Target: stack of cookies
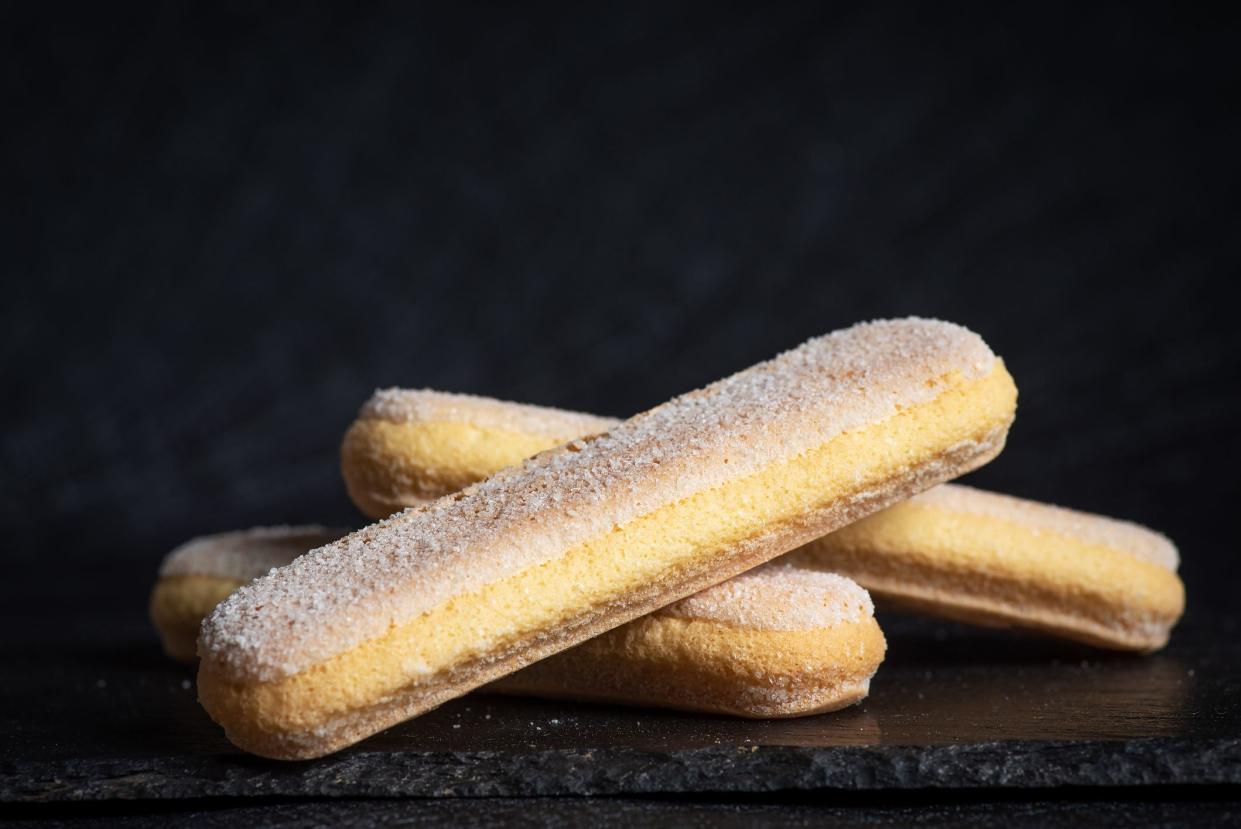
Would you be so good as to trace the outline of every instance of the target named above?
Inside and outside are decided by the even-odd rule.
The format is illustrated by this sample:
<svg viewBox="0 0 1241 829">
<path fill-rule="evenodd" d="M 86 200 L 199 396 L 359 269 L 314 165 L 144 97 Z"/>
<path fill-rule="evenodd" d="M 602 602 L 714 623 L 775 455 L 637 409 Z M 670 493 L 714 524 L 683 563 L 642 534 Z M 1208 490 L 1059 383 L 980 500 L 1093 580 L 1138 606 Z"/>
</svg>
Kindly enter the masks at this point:
<svg viewBox="0 0 1241 829">
<path fill-rule="evenodd" d="M 818 338 L 757 366 L 625 420 L 427 390 L 383 389 L 364 405 L 343 439 L 341 468 L 348 493 L 363 513 L 378 522 L 351 533 L 314 526 L 262 528 L 192 540 L 166 557 L 151 600 L 152 618 L 171 657 L 200 661 L 197 692 L 204 707 L 240 748 L 271 758 L 298 759 L 326 755 L 483 685 L 494 691 L 761 717 L 790 717 L 831 711 L 863 699 L 886 651 L 870 597 L 917 611 L 979 624 L 1023 627 L 1108 648 L 1148 653 L 1163 646 L 1185 603 L 1175 547 L 1164 536 L 1133 524 L 947 483 L 999 454 L 1015 414 L 1016 388 L 1003 363 L 976 334 L 948 322 L 908 319 L 866 323 Z"/>
</svg>

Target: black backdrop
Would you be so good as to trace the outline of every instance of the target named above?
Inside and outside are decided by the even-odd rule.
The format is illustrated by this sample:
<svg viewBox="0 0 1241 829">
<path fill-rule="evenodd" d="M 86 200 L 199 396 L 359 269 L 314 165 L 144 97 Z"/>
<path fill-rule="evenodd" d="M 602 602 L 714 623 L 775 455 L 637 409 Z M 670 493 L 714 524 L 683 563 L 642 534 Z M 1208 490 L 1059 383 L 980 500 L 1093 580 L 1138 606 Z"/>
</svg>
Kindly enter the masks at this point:
<svg viewBox="0 0 1241 829">
<path fill-rule="evenodd" d="M 1241 335 L 1227 284 L 1241 274 L 1238 26 L 1183 3 L 1176 10 L 1039 6 L 1030 12 L 877 6 L 564 10 L 472 6 L 431 13 L 402 5 L 328 9 L 252 4 L 133 10 L 100 7 L 3 11 L 2 241 L 4 406 L 0 406 L 7 614 L 57 604 L 84 614 L 140 614 L 160 555 L 190 535 L 270 522 L 358 523 L 335 469 L 339 437 L 359 405 L 377 385 L 428 386 L 614 414 L 630 413 L 857 319 L 915 314 L 954 319 L 979 331 L 1008 362 L 1021 390 L 1019 418 L 1004 456 L 971 478 L 976 484 L 1143 521 L 1179 541 L 1193 609 L 1225 604 L 1239 583 L 1235 535 Z"/>
</svg>

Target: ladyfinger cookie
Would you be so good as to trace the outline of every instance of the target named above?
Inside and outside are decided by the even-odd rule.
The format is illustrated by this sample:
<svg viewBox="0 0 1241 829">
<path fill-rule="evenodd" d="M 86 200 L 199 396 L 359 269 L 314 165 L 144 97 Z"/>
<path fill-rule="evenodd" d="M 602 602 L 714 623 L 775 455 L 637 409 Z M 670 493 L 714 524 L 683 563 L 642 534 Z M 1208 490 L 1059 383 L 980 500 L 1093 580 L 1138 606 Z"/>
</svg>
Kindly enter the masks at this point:
<svg viewBox="0 0 1241 829">
<path fill-rule="evenodd" d="M 349 496 L 363 513 L 373 519 L 383 519 L 410 506 L 417 506 L 455 492 L 538 453 L 578 438 L 605 432 L 619 424 L 620 420 L 538 406 L 506 402 L 483 397 L 426 390 L 415 391 L 391 389 L 377 391 L 345 434 L 341 452 L 341 470 Z"/>
<path fill-rule="evenodd" d="M 761 717 L 797 716 L 834 710 L 864 699 L 886 648 L 868 593 L 850 580 L 814 569 L 769 563 L 530 666 L 489 686 L 492 691 Z M 168 555 L 152 597 L 152 616 L 169 655 L 191 662 L 201 619 L 228 593 L 340 535 L 311 526 L 307 528 L 263 528 L 196 539 Z"/>
<path fill-rule="evenodd" d="M 261 527 L 192 539 L 167 555 L 161 565 L 158 579 L 150 597 L 149 612 L 165 652 L 170 656 L 181 661 L 196 660 L 196 641 L 203 618 L 238 587 L 290 562 L 308 550 L 333 542 L 345 535 L 347 531 L 309 525 Z"/>
<path fill-rule="evenodd" d="M 913 319 L 862 324 L 809 342 L 779 357 L 631 418 L 604 434 L 547 451 L 463 491 L 397 515 L 309 553 L 230 595 L 205 621 L 199 638 L 201 703 L 238 746 L 262 755 L 288 759 L 321 756 L 623 623 L 750 569 L 775 556 L 985 462 L 999 452 L 1014 414 L 1016 390 L 1002 363 L 974 333 L 949 323 Z"/>
<path fill-rule="evenodd" d="M 881 599 L 923 613 L 980 624 L 1019 627 L 1111 649 L 1148 652 L 1162 647 L 1184 608 L 1184 588 L 1177 574 L 1177 550 L 1165 536 L 1135 524 L 946 483 L 791 552 L 786 559 L 850 576 Z M 427 493 L 437 493 L 436 481 L 421 470 L 421 459 L 431 454 L 425 448 L 416 456 L 406 448 L 413 443 L 424 447 L 433 431 L 468 425 L 479 411 L 494 419 L 497 407 L 518 404 L 431 391 L 390 389 L 376 392 L 350 429 L 341 453 L 346 476 L 367 477 L 373 487 L 402 501 L 385 470 L 400 468 Z M 497 435 L 487 451 L 489 461 L 516 463 L 540 433 L 530 431 L 520 441 Z M 557 425 L 563 428 L 583 415 L 560 411 Z M 487 475 L 486 465 L 476 458 L 471 469 Z M 450 470 L 441 477 L 465 477 L 462 470 Z M 383 434 L 382 446 L 371 436 Z"/>
<path fill-rule="evenodd" d="M 1028 628 L 1107 648 L 1148 652 L 1162 648 L 1184 608 L 1184 587 L 1177 575 L 1178 555 L 1175 546 L 1165 536 L 1136 524 L 946 483 L 800 548 L 783 560 L 851 576 L 880 598 L 924 612 L 979 624 Z"/>
<path fill-rule="evenodd" d="M 490 684 L 487 690 L 542 697 L 658 707 L 759 718 L 796 717 L 836 710 L 863 700 L 887 649 L 868 593 L 852 580 L 816 570 L 776 562 L 765 564 L 536 663 Z"/>
</svg>

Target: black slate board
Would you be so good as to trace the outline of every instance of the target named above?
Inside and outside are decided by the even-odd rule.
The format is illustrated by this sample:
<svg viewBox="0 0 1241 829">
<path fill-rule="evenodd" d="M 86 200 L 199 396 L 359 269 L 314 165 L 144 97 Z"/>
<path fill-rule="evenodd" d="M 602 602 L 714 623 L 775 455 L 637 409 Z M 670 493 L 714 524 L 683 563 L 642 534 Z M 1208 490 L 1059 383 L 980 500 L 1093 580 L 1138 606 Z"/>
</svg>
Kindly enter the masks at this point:
<svg viewBox="0 0 1241 829">
<path fill-rule="evenodd" d="M 1110 655 L 1032 637 L 884 615 L 891 651 L 866 704 L 834 714 L 783 721 L 753 722 L 721 717 L 479 695 L 463 698 L 327 759 L 285 764 L 247 756 L 232 747 L 196 704 L 191 672 L 163 659 L 144 620 L 132 617 L 105 624 L 31 623 L 29 649 L 0 668 L 6 741 L 0 756 L 0 803 L 234 797 L 637 795 L 680 793 L 758 793 L 791 790 L 976 789 L 1241 783 L 1241 648 L 1236 620 L 1183 626 L 1166 652 L 1149 657 Z M 55 642 L 37 635 L 56 631 Z"/>
<path fill-rule="evenodd" d="M 110 824 L 119 815 L 128 826 L 163 827 L 173 821 L 202 828 L 277 825 L 285 829 L 324 826 L 355 829 L 399 826 L 411 829 L 449 825 L 484 827 L 548 825 L 560 827 L 592 826 L 596 829 L 677 826 L 710 827 L 898 827 L 973 827 L 1003 824 L 1011 829 L 1062 824 L 1088 826 L 1140 826 L 1147 827 L 1228 826 L 1241 820 L 1241 800 L 1218 791 L 1170 803 L 1113 791 L 1100 799 L 1061 796 L 1059 801 L 1035 803 L 1006 799 L 951 803 L 885 796 L 882 802 L 835 797 L 826 802 L 714 802 L 692 799 L 581 798 L 393 799 L 241 803 L 127 804 L 124 813 L 95 804 L 51 810 L 24 810 L 29 822 L 18 819 L 9 825 L 86 827 Z"/>
</svg>

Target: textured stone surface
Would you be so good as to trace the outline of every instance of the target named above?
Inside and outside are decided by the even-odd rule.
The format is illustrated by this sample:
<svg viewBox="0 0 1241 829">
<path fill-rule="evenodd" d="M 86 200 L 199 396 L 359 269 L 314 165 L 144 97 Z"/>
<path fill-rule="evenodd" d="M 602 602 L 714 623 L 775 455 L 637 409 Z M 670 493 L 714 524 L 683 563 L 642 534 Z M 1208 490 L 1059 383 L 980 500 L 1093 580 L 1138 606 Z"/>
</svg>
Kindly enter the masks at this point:
<svg viewBox="0 0 1241 829">
<path fill-rule="evenodd" d="M 709 827 L 907 827 L 977 827 L 1003 824 L 1014 829 L 1053 825 L 1173 827 L 1235 825 L 1241 818 L 1241 801 L 1224 793 L 1199 792 L 1197 797 L 1168 801 L 1112 793 L 1097 799 L 1068 798 L 1054 802 L 1002 798 L 943 803 L 932 799 L 888 796 L 880 799 L 841 797 L 810 799 L 785 796 L 782 802 L 712 802 L 692 799 L 568 798 L 521 798 L 280 802 L 257 805 L 234 802 L 202 804 L 125 804 L 124 811 L 105 805 L 31 809 L 17 815 L 8 825 L 86 827 L 110 825 L 115 815 L 123 814 L 128 827 L 164 827 L 173 822 L 203 828 L 272 825 L 295 829 L 328 825 L 345 829 L 371 829 L 375 827 L 437 827 L 451 824 L 474 827 L 544 826 L 565 827 L 591 826 L 600 829 L 666 826 Z"/>
<path fill-rule="evenodd" d="M 7 739 L 0 749 L 0 801 L 23 802 L 251 797 L 624 795 L 945 789 L 951 790 L 1241 783 L 1241 697 L 1236 692 L 1241 653 L 1233 622 L 1181 629 L 1166 652 L 1146 658 L 1099 654 L 1074 645 L 881 614 L 890 639 L 890 655 L 864 705 L 833 714 L 775 722 L 479 695 L 460 699 L 331 757 L 308 763 L 278 763 L 245 755 L 231 747 L 194 701 L 191 672 L 162 658 L 143 619 L 77 628 L 73 644 L 35 646 L 0 667 L 0 682 L 10 699 L 0 712 Z"/>
<path fill-rule="evenodd" d="M 1018 741 L 961 746 L 894 748 L 731 747 L 658 753 L 606 748 L 499 753 L 358 752 L 299 766 L 279 766 L 234 758 L 65 761 L 21 763 L 1 794 L 8 800 L 65 800 L 280 796 L 466 797 L 764 792 L 828 788 L 845 790 L 997 787 L 1116 786 L 1190 784 L 1241 784 L 1241 740 L 1154 740 L 1113 743 L 1026 743 Z"/>
</svg>

